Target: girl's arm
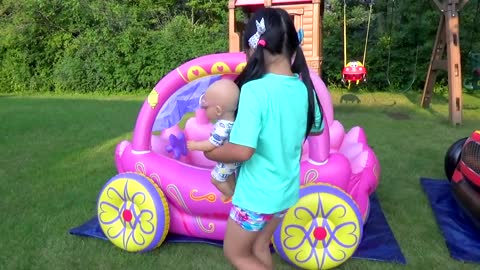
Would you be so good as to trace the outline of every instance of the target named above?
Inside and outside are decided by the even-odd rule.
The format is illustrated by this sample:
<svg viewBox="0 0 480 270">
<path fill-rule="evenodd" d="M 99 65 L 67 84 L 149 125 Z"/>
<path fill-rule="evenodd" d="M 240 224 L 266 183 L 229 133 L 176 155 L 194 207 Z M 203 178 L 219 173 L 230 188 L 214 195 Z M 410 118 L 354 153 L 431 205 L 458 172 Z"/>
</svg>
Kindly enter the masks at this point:
<svg viewBox="0 0 480 270">
<path fill-rule="evenodd" d="M 239 162 L 243 162 L 250 159 L 254 153 L 256 149 L 249 147 L 240 145 L 232 143 L 226 142 L 223 146 L 217 147 L 211 151 L 204 152 L 204 155 L 209 159 L 217 162 L 228 163 Z"/>
</svg>

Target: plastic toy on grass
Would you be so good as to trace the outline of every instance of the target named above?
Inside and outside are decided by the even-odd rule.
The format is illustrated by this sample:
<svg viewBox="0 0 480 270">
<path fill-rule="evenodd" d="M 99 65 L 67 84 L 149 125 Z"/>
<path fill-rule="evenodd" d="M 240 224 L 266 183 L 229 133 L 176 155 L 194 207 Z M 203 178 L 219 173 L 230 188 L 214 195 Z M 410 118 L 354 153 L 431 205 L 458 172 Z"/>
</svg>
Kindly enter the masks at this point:
<svg viewBox="0 0 480 270">
<path fill-rule="evenodd" d="M 469 137 L 460 139 L 451 146 L 448 150 L 445 159 L 445 171 L 448 178 L 451 182 L 453 192 L 457 200 L 462 206 L 462 207 L 470 217 L 476 226 L 480 229 L 480 130 L 475 130 Z"/>
<path fill-rule="evenodd" d="M 122 141 L 116 147 L 115 162 L 119 174 L 108 181 L 100 192 L 97 206 L 99 223 L 104 233 L 113 244 L 127 251 L 147 251 L 161 245 L 167 232 L 210 240 L 223 240 L 231 203 L 221 201 L 221 195 L 210 182 L 210 171 L 215 163 L 205 158 L 201 151 L 184 152 L 184 140 L 206 140 L 209 136 L 213 126 L 207 119 L 204 111 L 198 108 L 198 100 L 211 83 L 221 78 L 233 79 L 244 69 L 246 57 L 243 53 L 223 53 L 203 56 L 185 63 L 162 78 L 151 92 L 140 109 L 131 141 Z M 346 133 L 341 123 L 334 119 L 331 97 L 326 87 L 317 74 L 310 72 L 324 110 L 325 131 L 319 136 L 310 136 L 304 144 L 299 183 L 302 187 L 300 201 L 289 210 L 276 232 L 273 241 L 274 247 L 282 258 L 293 264 L 306 269 L 326 269 L 338 266 L 350 258 L 360 243 L 362 236 L 362 230 L 369 213 L 369 196 L 376 189 L 380 173 L 380 167 L 374 152 L 368 145 L 366 135 L 361 127 L 354 127 Z M 179 124 L 184 116 L 191 112 L 196 113 L 186 121 L 183 130 Z"/>
</svg>

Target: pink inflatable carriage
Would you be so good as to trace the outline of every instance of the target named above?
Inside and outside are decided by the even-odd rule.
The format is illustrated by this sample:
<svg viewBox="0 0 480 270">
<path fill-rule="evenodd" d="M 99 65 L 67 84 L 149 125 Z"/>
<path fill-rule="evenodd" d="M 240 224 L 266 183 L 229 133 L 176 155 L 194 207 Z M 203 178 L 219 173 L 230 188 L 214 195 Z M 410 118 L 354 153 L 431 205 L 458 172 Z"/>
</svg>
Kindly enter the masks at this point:
<svg viewBox="0 0 480 270">
<path fill-rule="evenodd" d="M 180 66 L 161 79 L 145 100 L 138 116 L 131 141 L 122 141 L 116 146 L 115 161 L 119 174 L 108 181 L 99 194 L 97 207 L 99 223 L 107 238 L 118 247 L 128 251 L 147 251 L 160 246 L 169 232 L 203 239 L 222 240 L 231 203 L 221 201 L 220 195 L 210 182 L 210 170 L 215 163 L 206 159 L 202 152 L 187 152 L 185 144 L 186 139 L 207 139 L 213 126 L 198 107 L 198 99 L 212 82 L 223 77 L 234 79 L 245 66 L 245 55 L 241 53 L 224 53 L 199 57 Z M 321 136 L 309 137 L 305 144 L 301 164 L 301 197 L 297 204 L 289 210 L 275 234 L 272 242 L 277 253 L 288 262 L 305 269 L 326 269 L 338 266 L 352 256 L 361 241 L 364 225 L 369 213 L 369 195 L 376 189 L 380 173 L 380 166 L 374 153 L 367 143 L 366 135 L 361 127 L 355 127 L 346 132 L 341 123 L 334 119 L 331 97 L 326 87 L 317 74 L 312 71 L 311 75 L 324 110 L 325 130 Z M 182 128 L 178 125 L 188 112 L 194 112 Z"/>
</svg>

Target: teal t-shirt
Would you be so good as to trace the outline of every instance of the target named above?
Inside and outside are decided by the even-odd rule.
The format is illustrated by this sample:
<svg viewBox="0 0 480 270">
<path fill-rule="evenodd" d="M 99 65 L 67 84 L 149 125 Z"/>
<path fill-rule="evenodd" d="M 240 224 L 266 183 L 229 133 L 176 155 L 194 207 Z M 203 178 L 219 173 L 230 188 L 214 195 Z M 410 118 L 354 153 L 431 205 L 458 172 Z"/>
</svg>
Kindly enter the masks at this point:
<svg viewBox="0 0 480 270">
<path fill-rule="evenodd" d="M 238 113 L 230 135 L 229 142 L 256 149 L 253 156 L 242 164 L 239 173 L 232 203 L 241 208 L 260 213 L 271 214 L 284 210 L 294 205 L 299 198 L 300 177 L 300 156 L 306 128 L 308 104 L 308 95 L 305 84 L 301 81 L 298 75 L 292 76 L 278 75 L 270 73 L 259 79 L 251 81 L 243 85 L 240 93 Z M 320 127 L 321 114 L 317 105 L 316 110 L 316 121 L 312 132 L 320 132 L 323 128 L 323 123 Z"/>
</svg>

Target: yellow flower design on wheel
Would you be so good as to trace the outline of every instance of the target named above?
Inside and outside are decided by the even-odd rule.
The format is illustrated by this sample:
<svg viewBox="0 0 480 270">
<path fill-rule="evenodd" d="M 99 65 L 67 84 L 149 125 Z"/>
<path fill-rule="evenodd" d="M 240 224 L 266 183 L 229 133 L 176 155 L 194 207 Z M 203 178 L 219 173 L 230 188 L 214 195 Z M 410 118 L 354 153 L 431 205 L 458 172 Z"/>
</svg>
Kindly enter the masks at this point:
<svg viewBox="0 0 480 270">
<path fill-rule="evenodd" d="M 132 173 L 118 175 L 112 178 L 104 187 L 100 193 L 97 208 L 99 221 L 101 228 L 108 239 L 115 245 L 125 250 L 134 252 L 139 251 L 147 251 L 155 248 L 163 242 L 168 232 L 170 223 L 168 206 L 163 192 L 149 179 L 144 176 Z"/>
<path fill-rule="evenodd" d="M 304 269 L 329 269 L 340 265 L 351 257 L 360 243 L 363 227 L 360 211 L 351 197 L 340 189 L 326 184 L 313 184 L 301 188 L 301 197 L 297 204 L 287 212 L 281 224 L 277 229 L 273 238 L 274 246 L 278 254 L 287 261 Z"/>
</svg>

